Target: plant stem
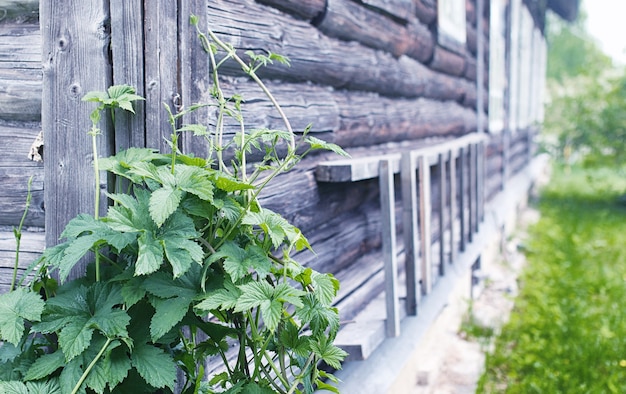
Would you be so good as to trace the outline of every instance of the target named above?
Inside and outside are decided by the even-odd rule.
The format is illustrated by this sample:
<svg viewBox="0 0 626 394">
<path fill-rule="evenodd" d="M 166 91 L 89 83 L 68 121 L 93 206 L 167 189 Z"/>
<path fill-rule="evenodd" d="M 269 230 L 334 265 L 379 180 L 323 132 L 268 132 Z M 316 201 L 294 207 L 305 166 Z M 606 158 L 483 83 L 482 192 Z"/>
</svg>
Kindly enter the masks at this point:
<svg viewBox="0 0 626 394">
<path fill-rule="evenodd" d="M 313 362 L 315 355 L 312 353 L 307 360 L 304 366 L 301 371 L 301 372 L 296 379 L 294 379 L 293 385 L 292 385 L 287 393 L 288 394 L 292 394 L 296 389 L 303 377 L 302 375 L 304 371 L 306 371 L 311 363 Z"/>
<path fill-rule="evenodd" d="M 109 345 L 112 341 L 109 337 L 99 352 L 86 369 L 77 383 L 71 393 L 72 394 L 77 393 L 90 372 L 93 368 L 97 362 L 102 356 L 106 350 Z"/>
<path fill-rule="evenodd" d="M 24 211 L 17 229 L 14 229 L 14 234 L 16 241 L 16 245 L 15 260 L 12 279 L 11 285 L 9 289 L 9 293 L 14 290 L 17 278 L 17 272 L 19 264 L 19 256 L 21 241 L 22 231 L 26 216 L 28 212 L 32 197 L 31 189 L 33 178 L 33 176 L 31 176 L 28 181 L 27 190 L 27 196 Z"/>
<path fill-rule="evenodd" d="M 255 71 L 238 56 L 233 48 L 222 41 L 215 35 L 211 29 L 208 29 L 207 31 L 211 39 L 219 46 L 223 49 L 241 66 L 242 70 L 248 74 L 257 84 L 272 103 L 278 112 L 287 130 L 290 134 L 291 138 L 289 142 L 291 152 L 295 150 L 295 143 L 294 132 L 288 119 L 282 108 L 273 95 L 262 81 L 256 74 Z"/>
</svg>

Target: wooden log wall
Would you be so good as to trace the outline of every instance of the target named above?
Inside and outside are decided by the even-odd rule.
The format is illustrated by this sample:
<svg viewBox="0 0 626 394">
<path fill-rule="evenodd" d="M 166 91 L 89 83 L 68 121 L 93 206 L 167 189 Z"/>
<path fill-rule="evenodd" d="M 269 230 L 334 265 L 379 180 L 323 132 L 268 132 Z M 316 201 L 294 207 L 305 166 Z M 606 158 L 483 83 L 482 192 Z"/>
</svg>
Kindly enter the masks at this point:
<svg viewBox="0 0 626 394">
<path fill-rule="evenodd" d="M 12 230 L 18 226 L 24 211 L 28 190 L 28 180 L 32 177 L 31 193 L 32 198 L 28 214 L 25 218 L 20 255 L 20 272 L 42 252 L 44 245 L 44 170 L 43 163 L 29 160 L 29 152 L 41 129 L 41 106 L 42 84 L 41 57 L 41 36 L 39 30 L 39 2 L 35 0 L 0 0 L 0 139 L 4 148 L 0 160 L 0 293 L 7 291 L 10 285 L 15 256 L 16 243 Z"/>
</svg>

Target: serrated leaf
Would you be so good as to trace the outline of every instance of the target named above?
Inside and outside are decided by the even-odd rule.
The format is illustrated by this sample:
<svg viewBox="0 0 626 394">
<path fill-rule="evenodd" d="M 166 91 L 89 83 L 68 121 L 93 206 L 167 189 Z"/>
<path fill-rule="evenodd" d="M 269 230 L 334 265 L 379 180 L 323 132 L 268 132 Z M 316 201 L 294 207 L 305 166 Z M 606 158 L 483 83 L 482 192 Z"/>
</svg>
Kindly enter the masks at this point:
<svg viewBox="0 0 626 394">
<path fill-rule="evenodd" d="M 25 384 L 19 381 L 0 381 L 0 394 L 29 394 L 28 389 Z"/>
<path fill-rule="evenodd" d="M 321 304 L 313 294 L 308 294 L 302 298 L 303 306 L 296 310 L 296 314 L 304 324 L 309 324 L 312 331 L 315 336 L 325 336 L 327 328 L 329 331 L 328 336 L 334 338 L 339 328 L 339 317 L 337 309 L 332 307 Z"/>
<path fill-rule="evenodd" d="M 272 301 L 274 290 L 273 286 L 266 282 L 252 282 L 250 283 L 238 286 L 242 294 L 239 298 L 235 311 L 239 312 L 255 308 L 259 306 L 263 303 Z"/>
<path fill-rule="evenodd" d="M 345 351 L 335 346 L 325 337 L 320 337 L 318 341 L 311 342 L 311 351 L 319 357 L 325 362 L 332 367 L 336 369 L 341 369 L 341 363 L 347 355 Z"/>
<path fill-rule="evenodd" d="M 279 283 L 274 289 L 273 298 L 279 301 L 283 302 L 287 302 L 297 307 L 302 307 L 303 303 L 301 298 L 307 293 L 297 289 L 286 283 Z"/>
<path fill-rule="evenodd" d="M 216 178 L 215 183 L 218 188 L 227 192 L 232 192 L 245 190 L 249 190 L 254 188 L 254 186 L 248 183 L 244 182 L 232 177 L 228 176 L 224 174 L 219 174 Z"/>
<path fill-rule="evenodd" d="M 321 149 L 331 151 L 339 155 L 346 157 L 350 157 L 350 155 L 339 146 L 333 143 L 330 143 L 315 137 L 311 136 L 307 136 L 305 140 L 309 144 L 311 149 L 316 150 Z"/>
<path fill-rule="evenodd" d="M 107 353 L 102 361 L 102 368 L 105 374 L 110 389 L 112 390 L 128 376 L 128 373 L 131 368 L 131 362 L 126 352 L 123 348 L 117 348 Z"/>
<path fill-rule="evenodd" d="M 191 166 L 181 164 L 176 167 L 176 178 L 177 176 L 176 184 L 183 190 L 196 196 L 205 201 L 212 202 L 214 197 L 214 184 L 211 178 L 211 172 L 199 167 Z"/>
<path fill-rule="evenodd" d="M 64 252 L 62 260 L 58 266 L 59 272 L 59 278 L 61 283 L 65 282 L 71 271 L 81 258 L 87 254 L 93 247 L 97 243 L 102 239 L 98 234 L 92 234 L 79 237 L 69 242 Z"/>
<path fill-rule="evenodd" d="M 221 309 L 225 310 L 234 308 L 236 305 L 238 300 L 242 293 L 241 290 L 229 281 L 224 281 L 224 288 L 209 293 L 205 295 L 203 300 L 194 307 L 200 311 L 208 312 L 214 309 Z"/>
<path fill-rule="evenodd" d="M 314 293 L 318 300 L 323 304 L 327 306 L 331 305 L 335 298 L 339 289 L 339 281 L 335 277 L 330 274 L 323 274 L 316 272 L 312 272 L 311 279 L 312 284 L 314 289 Z"/>
<path fill-rule="evenodd" d="M 150 328 L 150 332 L 152 341 L 155 342 L 168 332 L 181 321 L 188 311 L 191 299 L 184 297 L 174 297 L 167 299 L 153 299 L 152 304 L 155 308 L 155 313 L 151 319 Z"/>
<path fill-rule="evenodd" d="M 83 370 L 81 365 L 82 361 L 80 358 L 75 358 L 66 364 L 61 373 L 59 380 L 60 386 L 64 388 L 74 388 L 79 381 L 83 373 Z M 83 382 L 80 387 L 79 393 L 86 393 L 86 384 L 87 383 Z"/>
<path fill-rule="evenodd" d="M 25 328 L 24 324 L 26 320 L 33 322 L 37 322 L 41 320 L 41 316 L 45 305 L 39 294 L 33 293 L 24 288 L 18 288 L 11 292 L 0 295 L 0 338 L 18 347 L 18 345 L 24 333 Z"/>
<path fill-rule="evenodd" d="M 30 367 L 24 379 L 27 380 L 38 380 L 50 375 L 58 369 L 64 366 L 66 361 L 65 356 L 61 350 L 57 350 L 56 352 L 43 355 L 36 359 L 34 363 Z"/>
<path fill-rule="evenodd" d="M 161 227 L 163 224 L 178 207 L 182 197 L 182 190 L 165 186 L 152 192 L 149 205 L 150 215 L 158 227 Z"/>
<path fill-rule="evenodd" d="M 243 224 L 255 225 L 261 227 L 265 233 L 271 240 L 274 248 L 278 248 L 283 242 L 288 233 L 294 232 L 294 227 L 288 221 L 278 214 L 270 210 L 262 209 L 258 213 L 254 212 L 248 212 L 242 220 Z"/>
<path fill-rule="evenodd" d="M 103 102 L 109 98 L 108 94 L 104 92 L 100 91 L 91 91 L 87 93 L 82 97 L 82 101 L 101 102 Z"/>
<path fill-rule="evenodd" d="M 59 382 L 58 378 L 50 378 L 45 381 L 33 382 L 27 382 L 26 385 L 29 394 L 62 394 L 62 391 Z"/>
<path fill-rule="evenodd" d="M 196 124 L 186 124 L 176 130 L 179 131 L 192 131 L 194 136 L 203 136 L 208 134 L 206 125 Z"/>
<path fill-rule="evenodd" d="M 122 289 L 122 296 L 127 307 L 131 307 L 142 299 L 146 295 L 146 290 L 142 286 L 142 279 L 136 277 L 131 279 L 124 282 Z"/>
<path fill-rule="evenodd" d="M 88 348 L 93 335 L 94 329 L 88 326 L 86 320 L 82 316 L 76 323 L 67 325 L 59 332 L 58 337 L 59 346 L 60 346 L 68 361 L 79 355 Z"/>
<path fill-rule="evenodd" d="M 152 273 L 159 269 L 163 261 L 163 248 L 157 239 L 155 239 L 151 232 L 146 231 L 138 239 L 138 244 L 139 248 L 137 261 L 135 265 L 135 275 L 144 275 Z"/>
<path fill-rule="evenodd" d="M 162 350 L 153 346 L 145 344 L 138 344 L 131 355 L 131 361 L 132 365 L 143 379 L 152 386 L 158 388 L 168 387 L 173 390 L 176 378 L 176 365 L 173 359 Z"/>
<path fill-rule="evenodd" d="M 147 163 L 162 156 L 152 149 L 146 148 L 130 148 L 117 153 L 116 155 L 99 159 L 99 168 L 127 178 L 131 180 L 135 183 L 141 182 L 142 177 L 140 174 L 134 173 L 131 170 L 135 168 L 138 163 Z"/>
</svg>

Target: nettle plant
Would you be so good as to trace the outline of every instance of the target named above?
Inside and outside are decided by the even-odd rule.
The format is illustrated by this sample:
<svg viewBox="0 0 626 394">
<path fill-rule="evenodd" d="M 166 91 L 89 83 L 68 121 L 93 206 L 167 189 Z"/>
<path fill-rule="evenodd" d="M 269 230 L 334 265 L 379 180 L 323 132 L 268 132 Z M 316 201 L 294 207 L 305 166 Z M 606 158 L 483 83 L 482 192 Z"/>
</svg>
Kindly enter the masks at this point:
<svg viewBox="0 0 626 394">
<path fill-rule="evenodd" d="M 11 286 L 11 291 L 0 296 L 0 392 L 31 393 L 126 393 L 130 392 L 237 393 L 310 393 L 319 388 L 338 392 L 332 383 L 337 381 L 322 364 L 338 369 L 346 353 L 332 344 L 339 327 L 338 311 L 332 305 L 340 284 L 332 275 L 319 273 L 298 263 L 291 255 L 311 246 L 300 231 L 277 213 L 261 206 L 258 195 L 274 177 L 292 168 L 310 151 L 323 148 L 345 155 L 339 147 L 303 133 L 297 137 L 279 105 L 255 72 L 261 65 L 286 59 L 276 55 L 248 54 L 251 62 L 245 63 L 231 46 L 221 41 L 209 30 L 207 35 L 198 29 L 196 17 L 190 18 L 210 59 L 213 82 L 211 103 L 196 105 L 177 113 L 167 109 L 172 130 L 169 154 L 148 149 L 134 148 L 97 160 L 96 144 L 102 113 L 125 110 L 133 112 L 132 102 L 141 99 L 130 86 L 113 86 L 106 92 L 89 92 L 83 99 L 99 104 L 92 114 L 96 203 L 94 215 L 81 214 L 70 221 L 62 234 L 63 243 L 48 249 L 23 277 Z M 284 119 L 286 130 L 246 129 L 241 112 L 242 98 L 224 96 L 217 73 L 222 63 L 235 60 L 262 89 Z M 125 190 L 109 193 L 110 206 L 105 217 L 98 217 L 99 170 L 112 172 Z M 210 141 L 206 158 L 187 156 L 177 149 L 179 135 L 188 131 Z M 217 108 L 215 126 L 179 125 L 182 117 L 207 104 Z M 232 139 L 224 137 L 224 119 L 232 118 L 242 127 Z M 86 276 L 68 280 L 75 265 L 88 260 Z M 261 150 L 262 159 L 251 165 L 245 159 L 254 150 Z M 234 152 L 230 165 L 225 164 L 224 151 Z"/>
</svg>

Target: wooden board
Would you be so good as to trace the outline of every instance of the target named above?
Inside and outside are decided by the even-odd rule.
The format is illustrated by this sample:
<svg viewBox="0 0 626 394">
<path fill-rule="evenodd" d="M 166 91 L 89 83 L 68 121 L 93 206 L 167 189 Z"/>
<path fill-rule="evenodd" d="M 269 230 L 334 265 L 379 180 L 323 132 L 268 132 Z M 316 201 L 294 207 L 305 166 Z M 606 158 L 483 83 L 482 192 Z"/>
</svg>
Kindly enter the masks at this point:
<svg viewBox="0 0 626 394">
<path fill-rule="evenodd" d="M 38 23 L 21 23 L 1 22 L 0 27 L 0 119 L 12 121 L 38 121 L 41 117 L 42 74 L 41 67 L 41 37 Z"/>
<path fill-rule="evenodd" d="M 44 130 L 45 154 L 45 171 L 46 186 L 44 195 L 46 204 L 45 228 L 47 245 L 55 244 L 67 222 L 81 212 L 94 213 L 94 176 L 91 171 L 93 158 L 91 140 L 87 133 L 91 126 L 90 113 L 95 107 L 94 103 L 81 102 L 82 95 L 95 90 L 104 91 L 111 83 L 111 72 L 108 51 L 110 45 L 107 24 L 109 19 L 108 2 L 101 0 L 72 0 L 61 3 L 51 0 L 42 0 L 40 4 L 42 27 L 44 62 L 42 125 Z M 106 116 L 100 125 L 104 135 L 99 138 L 99 155 L 104 156 L 110 153 Z M 82 275 L 82 267 L 78 267 L 70 276 L 74 277 Z M 101 214 L 107 198 L 101 198 Z M 104 184 L 97 186 L 106 188 Z"/>
</svg>

